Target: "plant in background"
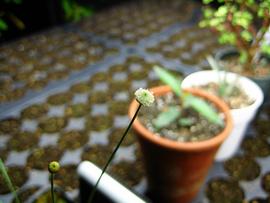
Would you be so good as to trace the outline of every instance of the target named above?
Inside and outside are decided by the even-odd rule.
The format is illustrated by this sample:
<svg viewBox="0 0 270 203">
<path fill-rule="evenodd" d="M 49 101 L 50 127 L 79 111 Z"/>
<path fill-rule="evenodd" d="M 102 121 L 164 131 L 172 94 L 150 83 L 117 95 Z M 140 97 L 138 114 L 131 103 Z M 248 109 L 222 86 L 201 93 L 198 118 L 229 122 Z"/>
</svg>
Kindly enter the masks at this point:
<svg viewBox="0 0 270 203">
<path fill-rule="evenodd" d="M 0 35 L 1 37 L 1 32 L 4 31 L 8 30 L 8 22 L 7 24 L 6 19 L 10 20 L 18 29 L 24 29 L 25 27 L 24 23 L 15 15 L 13 13 L 8 10 L 4 9 L 4 7 L 2 8 L 0 8 Z M 6 5 L 12 4 L 19 5 L 22 3 L 22 0 L 3 0 Z"/>
<path fill-rule="evenodd" d="M 85 17 L 90 16 L 93 14 L 93 10 L 87 6 L 81 5 L 74 0 L 61 0 L 61 4 L 64 11 L 66 20 L 76 22 L 80 20 Z"/>
<path fill-rule="evenodd" d="M 244 69 L 253 73 L 260 60 L 260 55 L 265 54 L 270 55 L 270 44 L 265 37 L 268 32 L 269 34 L 270 16 L 270 0 L 219 0 L 220 5 L 218 8 L 214 8 L 208 5 L 215 0 L 203 0 L 203 2 L 206 6 L 203 10 L 203 18 L 198 25 L 201 27 L 209 27 L 219 33 L 219 42 L 222 44 L 227 44 L 235 46 L 239 53 L 240 54 L 239 61 Z"/>
<path fill-rule="evenodd" d="M 156 73 L 163 82 L 171 87 L 172 91 L 178 96 L 182 104 L 182 107 L 185 108 L 190 107 L 196 111 L 205 118 L 212 123 L 222 126 L 224 125 L 223 121 L 216 111 L 206 102 L 202 99 L 194 96 L 181 90 L 180 84 L 180 80 L 174 77 L 171 73 L 164 69 L 158 66 L 155 66 L 154 69 Z M 158 116 L 153 122 L 154 127 L 158 129 L 169 126 L 172 122 L 178 122 L 182 126 L 190 125 L 193 122 L 186 118 L 181 116 L 181 110 L 179 106 L 169 106 L 165 111 L 161 112 Z"/>
<path fill-rule="evenodd" d="M 99 183 L 102 177 L 117 151 L 127 134 L 129 130 L 137 116 L 141 107 L 144 106 L 149 107 L 147 106 L 151 106 L 154 102 L 155 100 L 154 96 L 149 90 L 140 88 L 135 92 L 135 95 L 136 99 L 139 104 L 139 105 L 129 124 L 118 143 L 110 156 L 103 169 L 98 179 L 91 192 L 88 202 L 91 203 L 93 202 L 96 191 Z"/>
<path fill-rule="evenodd" d="M 230 83 L 228 83 L 227 79 L 227 75 L 225 71 L 224 73 L 224 77 L 220 76 L 223 74 L 220 74 L 222 70 L 223 69 L 224 71 L 224 68 L 221 68 L 220 66 L 215 59 L 211 56 L 207 56 L 207 60 L 209 64 L 212 69 L 212 70 L 217 71 L 218 75 L 218 84 L 217 95 L 221 97 L 222 98 L 228 98 L 232 94 L 238 83 L 239 77 L 239 75 L 236 77 L 234 82 Z"/>
</svg>

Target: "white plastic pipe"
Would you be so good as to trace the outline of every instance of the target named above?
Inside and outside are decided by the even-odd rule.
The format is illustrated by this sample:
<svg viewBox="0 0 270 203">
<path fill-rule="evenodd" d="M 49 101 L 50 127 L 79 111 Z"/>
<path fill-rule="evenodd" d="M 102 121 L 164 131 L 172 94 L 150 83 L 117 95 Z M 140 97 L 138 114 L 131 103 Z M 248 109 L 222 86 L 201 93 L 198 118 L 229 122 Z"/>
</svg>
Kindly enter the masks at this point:
<svg viewBox="0 0 270 203">
<path fill-rule="evenodd" d="M 97 190 L 104 194 L 104 195 L 108 197 L 113 201 L 117 203 L 146 203 L 146 202 L 115 180 L 110 176 L 108 174 L 104 173 L 99 183 Z M 83 162 L 79 164 L 77 171 L 80 177 L 81 177 L 93 186 L 94 186 L 100 175 L 102 171 L 102 170 L 92 163 L 88 161 L 83 161 Z"/>
</svg>

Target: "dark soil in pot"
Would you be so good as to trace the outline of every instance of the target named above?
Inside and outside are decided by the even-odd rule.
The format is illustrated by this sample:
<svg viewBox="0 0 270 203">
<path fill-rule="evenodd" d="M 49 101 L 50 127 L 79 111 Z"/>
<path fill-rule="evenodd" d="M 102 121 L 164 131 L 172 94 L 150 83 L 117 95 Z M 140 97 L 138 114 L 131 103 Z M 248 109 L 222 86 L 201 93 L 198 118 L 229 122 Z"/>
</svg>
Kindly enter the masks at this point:
<svg viewBox="0 0 270 203">
<path fill-rule="evenodd" d="M 21 151 L 31 149 L 37 146 L 40 136 L 40 132 L 36 131 L 37 132 L 19 132 L 13 135 L 9 141 L 8 141 L 7 145 L 8 149 L 16 151 Z"/>
<path fill-rule="evenodd" d="M 63 151 L 58 148 L 60 147 L 56 147 L 48 146 L 50 147 L 41 148 L 37 148 L 34 150 L 32 152 L 29 156 L 27 160 L 27 165 L 28 167 L 43 170 L 47 170 L 48 164 L 52 161 L 59 160 L 61 157 L 63 153 Z"/>
<path fill-rule="evenodd" d="M 12 166 L 7 168 L 7 172 L 15 189 L 19 188 L 25 183 L 28 178 L 28 169 L 25 167 Z M 10 193 L 10 190 L 7 185 L 1 174 L 0 179 L 0 194 L 5 194 Z"/>
<path fill-rule="evenodd" d="M 108 140 L 109 138 L 109 146 L 112 148 L 114 148 L 120 140 L 122 136 L 126 129 L 124 128 L 116 128 L 112 130 L 112 131 L 109 135 Z M 121 145 L 122 146 L 128 146 L 132 145 L 136 141 L 135 132 L 132 130 L 131 129 L 123 141 Z"/>
<path fill-rule="evenodd" d="M 31 187 L 18 192 L 17 195 L 18 193 L 18 197 L 20 201 L 21 202 L 26 202 L 33 194 L 39 190 L 39 188 L 35 186 L 33 186 Z M 12 203 L 17 203 L 15 199 L 14 200 L 13 198 Z"/>
<path fill-rule="evenodd" d="M 0 134 L 12 134 L 16 133 L 20 131 L 21 121 L 20 119 L 14 118 L 7 118 L 0 121 Z"/>
<path fill-rule="evenodd" d="M 41 132 L 48 133 L 55 133 L 59 131 L 65 127 L 67 123 L 67 120 L 65 118 L 61 117 L 51 117 L 49 118 L 48 118 L 41 120 L 39 124 L 39 128 L 43 131 Z"/>
<path fill-rule="evenodd" d="M 90 112 L 90 106 L 89 104 L 81 103 L 76 103 L 78 104 L 73 104 L 66 107 L 65 110 L 65 116 L 70 117 L 82 117 L 89 114 Z"/>
<path fill-rule="evenodd" d="M 80 131 L 68 131 L 70 132 L 65 132 L 61 133 L 60 137 L 58 141 L 58 147 L 63 150 L 68 149 L 73 150 L 78 148 L 82 146 L 88 142 L 88 136 L 86 132 Z"/>
<path fill-rule="evenodd" d="M 21 115 L 22 118 L 33 119 L 37 119 L 47 114 L 49 108 L 47 104 L 34 104 L 22 110 Z"/>
<path fill-rule="evenodd" d="M 258 137 L 249 137 L 245 138 L 242 144 L 242 149 L 245 151 L 243 152 L 249 156 L 256 157 L 266 157 L 270 155 L 270 144 L 265 139 Z"/>
<path fill-rule="evenodd" d="M 205 193 L 210 203 L 243 203 L 244 197 L 245 196 L 243 191 L 242 189 L 237 182 L 229 179 L 217 178 L 219 179 L 213 179 L 209 182 L 208 182 Z"/>
<path fill-rule="evenodd" d="M 223 96 L 222 99 L 227 103 L 231 110 L 232 109 L 239 109 L 250 105 L 255 102 L 254 101 L 248 97 L 248 96 L 242 89 L 242 87 L 240 87 L 234 86 L 232 92 L 228 95 Z M 198 86 L 198 87 L 210 93 L 218 96 L 219 89 L 219 85 L 216 83 L 207 83 L 209 84 Z"/>
<path fill-rule="evenodd" d="M 84 149 L 82 154 L 81 157 L 82 160 L 87 160 L 92 162 L 98 166 L 102 168 L 103 167 L 104 167 L 109 158 L 110 154 L 112 153 L 112 149 L 107 146 L 103 145 L 93 145 Z"/>
<path fill-rule="evenodd" d="M 260 168 L 259 164 L 253 159 L 249 157 L 245 156 L 236 156 L 224 162 L 224 168 L 227 173 L 234 179 L 236 180 L 240 180 L 251 181 L 257 178 L 260 174 L 261 169 Z"/>
<path fill-rule="evenodd" d="M 126 185 L 130 188 L 134 187 L 136 185 L 141 181 L 145 174 L 144 173 L 143 165 L 132 162 L 131 162 L 122 161 L 118 163 L 113 165 L 110 167 L 108 172 L 114 177 L 122 183 Z M 136 173 L 133 172 L 136 171 Z"/>
<path fill-rule="evenodd" d="M 147 127 L 149 131 L 154 132 L 158 136 L 164 137 L 175 141 L 186 142 L 192 142 L 210 139 L 212 137 L 220 133 L 224 129 L 221 126 L 211 123 L 200 115 L 194 110 L 190 108 L 186 108 L 182 109 L 181 115 L 182 118 L 188 118 L 191 122 L 186 126 L 177 122 L 172 123 L 168 126 L 157 131 L 152 122 L 158 115 L 162 110 L 167 108 L 170 106 L 175 105 L 182 106 L 179 103 L 179 99 L 175 97 L 172 93 L 167 93 L 166 95 L 162 96 L 156 98 L 155 104 L 151 107 L 142 109 L 139 114 L 139 118 L 143 125 Z"/>
<path fill-rule="evenodd" d="M 86 129 L 94 131 L 101 131 L 106 130 L 112 127 L 113 125 L 113 117 L 109 115 L 95 115 L 97 116 L 92 116 L 87 118 L 85 125 Z"/>
<path fill-rule="evenodd" d="M 63 93 L 59 93 L 52 95 L 48 97 L 47 102 L 52 105 L 62 105 L 71 101 L 73 95 L 69 92 L 65 92 Z"/>
<path fill-rule="evenodd" d="M 79 186 L 79 182 L 76 170 L 77 170 L 77 166 L 75 165 L 66 165 L 61 167 L 59 171 L 55 176 L 55 180 L 54 182 L 57 186 L 61 187 L 64 191 L 70 191 L 78 188 Z"/>
</svg>

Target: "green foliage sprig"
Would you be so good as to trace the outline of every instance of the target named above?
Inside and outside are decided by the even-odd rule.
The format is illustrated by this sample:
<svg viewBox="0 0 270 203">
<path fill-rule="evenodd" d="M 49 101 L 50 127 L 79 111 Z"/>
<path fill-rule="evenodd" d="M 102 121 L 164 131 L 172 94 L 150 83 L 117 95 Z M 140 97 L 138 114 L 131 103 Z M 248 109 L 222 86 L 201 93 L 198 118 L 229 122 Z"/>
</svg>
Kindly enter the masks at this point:
<svg viewBox="0 0 270 203">
<path fill-rule="evenodd" d="M 76 0 L 62 0 L 61 3 L 62 7 L 64 11 L 66 20 L 76 22 L 80 20 L 85 17 L 89 16 L 93 14 L 93 10 L 89 7 L 81 5 L 76 2 Z"/>
<path fill-rule="evenodd" d="M 254 71 L 259 62 L 260 55 L 265 54 L 270 55 L 270 44 L 266 41 L 265 36 L 266 33 L 269 32 L 270 20 L 270 0 L 258 0 L 260 1 L 252 0 L 217 0 L 220 5 L 218 8 L 214 8 L 208 5 L 215 0 L 203 0 L 203 3 L 206 5 L 203 9 L 203 18 L 198 25 L 201 27 L 209 27 L 216 31 L 219 35 L 219 42 L 222 44 L 227 44 L 232 45 L 236 47 L 240 54 L 239 61 L 244 66 L 242 67 L 250 71 Z"/>
</svg>

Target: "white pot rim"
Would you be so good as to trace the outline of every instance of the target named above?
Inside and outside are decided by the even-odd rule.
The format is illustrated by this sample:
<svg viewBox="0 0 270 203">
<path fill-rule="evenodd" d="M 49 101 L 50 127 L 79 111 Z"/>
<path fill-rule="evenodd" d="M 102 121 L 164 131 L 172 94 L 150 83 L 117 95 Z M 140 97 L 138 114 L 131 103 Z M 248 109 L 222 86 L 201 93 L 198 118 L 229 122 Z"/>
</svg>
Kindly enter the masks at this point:
<svg viewBox="0 0 270 203">
<path fill-rule="evenodd" d="M 232 113 L 236 112 L 238 113 L 242 111 L 247 111 L 252 109 L 257 108 L 263 103 L 264 97 L 263 93 L 261 89 L 257 84 L 247 77 L 241 76 L 235 73 L 224 71 L 205 70 L 192 73 L 183 79 L 182 84 L 182 88 L 186 88 L 194 85 L 194 83 L 190 81 L 195 81 L 198 85 L 205 84 L 209 83 L 211 81 L 216 81 L 214 80 L 213 80 L 213 76 L 217 76 L 218 74 L 222 76 L 226 75 L 227 76 L 229 81 L 233 81 L 236 77 L 239 77 L 239 82 L 241 85 L 241 87 L 250 98 L 254 99 L 254 101 L 251 105 L 237 109 L 231 109 Z M 198 81 L 199 78 L 204 78 L 203 82 Z M 248 90 L 253 90 L 251 91 Z"/>
</svg>

